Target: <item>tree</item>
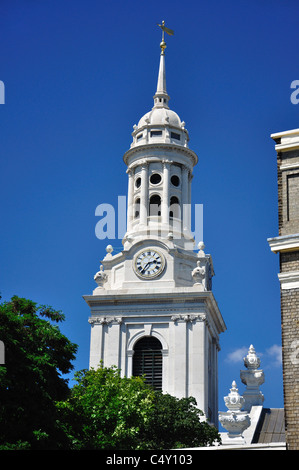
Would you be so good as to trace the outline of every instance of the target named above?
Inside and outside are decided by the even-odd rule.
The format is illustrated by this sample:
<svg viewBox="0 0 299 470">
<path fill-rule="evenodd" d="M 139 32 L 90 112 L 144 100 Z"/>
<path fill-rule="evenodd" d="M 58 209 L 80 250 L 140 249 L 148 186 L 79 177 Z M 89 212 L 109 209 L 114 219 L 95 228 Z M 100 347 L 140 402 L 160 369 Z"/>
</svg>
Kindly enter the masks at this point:
<svg viewBox="0 0 299 470">
<path fill-rule="evenodd" d="M 51 307 L 39 306 L 32 301 L 14 296 L 9 302 L 5 302 L 0 305 L 0 340 L 5 344 L 5 364 L 0 366 L 0 449 L 23 448 L 42 448 L 55 447 L 58 440 L 63 439 L 63 435 L 57 436 L 58 431 L 56 426 L 57 412 L 55 401 L 66 399 L 69 393 L 68 381 L 60 376 L 71 371 L 73 367 L 71 361 L 75 359 L 77 345 L 73 344 L 63 335 L 56 324 L 64 320 L 64 315 Z"/>
<path fill-rule="evenodd" d="M 77 384 L 73 388 L 70 397 L 65 401 L 58 404 L 60 412 L 60 425 L 67 436 L 72 449 L 95 449 L 136 450 L 171 449 L 185 447 L 212 445 L 215 440 L 221 440 L 217 429 L 204 422 L 200 422 L 201 411 L 196 408 L 195 398 L 185 398 L 179 399 L 167 394 L 156 392 L 140 377 L 122 378 L 118 369 L 101 367 L 98 370 L 84 370 L 76 373 Z"/>
<path fill-rule="evenodd" d="M 140 431 L 146 424 L 151 414 L 155 395 L 153 390 L 148 387 L 140 377 L 122 378 L 119 370 L 114 367 L 108 368 L 102 366 L 96 369 L 78 371 L 75 375 L 76 385 L 72 388 L 71 395 L 66 401 L 57 404 L 60 414 L 60 425 L 68 438 L 72 449 L 80 450 L 93 449 L 140 449 Z"/>
<path fill-rule="evenodd" d="M 197 404 L 194 397 L 182 398 L 180 399 L 170 395 L 156 392 L 155 401 L 155 405 L 151 417 L 147 422 L 144 431 L 143 439 L 147 442 L 148 447 L 154 449 L 171 449 L 187 447 L 196 447 L 212 445 L 217 441 L 221 441 L 218 431 L 215 427 L 208 424 L 205 420 L 200 420 L 203 415 L 202 411 L 197 408 Z"/>
</svg>

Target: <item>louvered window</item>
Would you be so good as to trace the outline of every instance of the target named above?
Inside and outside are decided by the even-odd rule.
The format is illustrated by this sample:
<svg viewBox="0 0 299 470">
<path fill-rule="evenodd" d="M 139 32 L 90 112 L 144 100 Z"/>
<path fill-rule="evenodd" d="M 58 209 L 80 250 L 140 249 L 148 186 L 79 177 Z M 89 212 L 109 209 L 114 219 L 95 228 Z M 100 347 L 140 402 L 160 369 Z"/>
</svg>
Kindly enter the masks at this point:
<svg viewBox="0 0 299 470">
<path fill-rule="evenodd" d="M 144 337 L 137 342 L 134 348 L 133 365 L 133 376 L 140 376 L 145 375 L 146 384 L 147 383 L 153 386 L 155 390 L 162 390 L 162 346 L 160 342 L 157 338 L 153 337 Z"/>
</svg>

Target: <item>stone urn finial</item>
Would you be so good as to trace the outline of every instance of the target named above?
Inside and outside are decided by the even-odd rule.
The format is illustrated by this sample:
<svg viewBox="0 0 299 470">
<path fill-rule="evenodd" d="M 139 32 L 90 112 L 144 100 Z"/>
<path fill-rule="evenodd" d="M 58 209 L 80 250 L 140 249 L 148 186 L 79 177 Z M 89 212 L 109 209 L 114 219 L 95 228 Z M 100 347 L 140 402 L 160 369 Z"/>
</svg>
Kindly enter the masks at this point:
<svg viewBox="0 0 299 470">
<path fill-rule="evenodd" d="M 250 411 L 252 406 L 262 406 L 264 399 L 263 393 L 259 389 L 260 385 L 264 384 L 265 378 L 263 370 L 259 369 L 261 363 L 260 359 L 257 355 L 253 345 L 251 345 L 248 352 L 247 356 L 243 359 L 246 370 L 241 370 L 240 375 L 241 381 L 246 385 L 246 389 L 242 396 L 245 398 L 245 404 L 243 407 L 244 410 Z"/>
<path fill-rule="evenodd" d="M 260 366 L 260 359 L 256 354 L 255 347 L 254 349 L 253 345 L 250 345 L 249 350 L 247 356 L 243 359 L 245 367 L 248 369 L 258 369 Z"/>
<path fill-rule="evenodd" d="M 232 382 L 232 387 L 228 396 L 224 397 L 225 404 L 227 408 L 231 411 L 237 411 L 241 410 L 242 407 L 244 402 L 245 401 L 243 397 L 239 395 L 237 385 L 235 381 Z"/>
<path fill-rule="evenodd" d="M 204 250 L 205 246 L 204 242 L 202 241 L 200 241 L 197 246 L 199 251 L 198 254 L 199 257 L 204 256 L 205 256 Z"/>
<path fill-rule="evenodd" d="M 235 381 L 232 382 L 232 387 L 228 396 L 224 397 L 225 404 L 228 409 L 228 412 L 219 412 L 219 420 L 223 427 L 228 430 L 227 441 L 222 443 L 225 445 L 232 442 L 236 442 L 243 443 L 244 441 L 242 434 L 250 425 L 250 418 L 247 412 L 241 410 L 242 407 L 245 401 L 243 397 L 239 395 L 237 386 Z"/>
</svg>

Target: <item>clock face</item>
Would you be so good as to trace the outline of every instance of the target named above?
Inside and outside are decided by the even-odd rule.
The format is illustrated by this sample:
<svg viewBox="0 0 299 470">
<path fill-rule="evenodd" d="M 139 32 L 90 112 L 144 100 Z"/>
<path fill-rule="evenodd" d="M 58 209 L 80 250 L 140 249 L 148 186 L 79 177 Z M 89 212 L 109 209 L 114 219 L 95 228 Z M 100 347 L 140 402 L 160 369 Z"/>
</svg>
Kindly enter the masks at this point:
<svg viewBox="0 0 299 470">
<path fill-rule="evenodd" d="M 145 278 L 152 278 L 156 277 L 163 271 L 165 264 L 164 257 L 157 251 L 152 249 L 148 249 L 141 252 L 136 256 L 135 263 L 135 270 L 138 276 Z"/>
</svg>

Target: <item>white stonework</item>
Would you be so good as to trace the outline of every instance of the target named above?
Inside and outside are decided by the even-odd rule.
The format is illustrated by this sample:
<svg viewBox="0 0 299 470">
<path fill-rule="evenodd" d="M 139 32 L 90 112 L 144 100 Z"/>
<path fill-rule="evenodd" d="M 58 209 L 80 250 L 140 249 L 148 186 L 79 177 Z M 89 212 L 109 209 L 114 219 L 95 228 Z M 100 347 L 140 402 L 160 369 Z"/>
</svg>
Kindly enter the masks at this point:
<svg viewBox="0 0 299 470">
<path fill-rule="evenodd" d="M 254 347 L 251 344 L 247 355 L 244 359 L 244 364 L 247 369 L 240 371 L 240 376 L 242 383 L 246 384 L 246 389 L 243 394 L 244 402 L 243 410 L 251 411 L 252 406 L 258 406 L 263 404 L 264 398 L 263 394 L 258 388 L 264 383 L 265 379 L 263 370 L 259 369 L 260 365 L 260 358 L 256 354 Z"/>
<path fill-rule="evenodd" d="M 224 397 L 225 404 L 229 410 L 226 412 L 219 412 L 219 420 L 224 428 L 228 430 L 227 439 L 223 439 L 222 441 L 223 445 L 235 443 L 241 444 L 245 442 L 244 440 L 243 433 L 250 425 L 250 419 L 249 415 L 247 411 L 241 411 L 242 408 L 245 402 L 245 399 L 239 395 L 237 386 L 235 381 L 232 382 L 232 387 L 228 396 Z"/>
<path fill-rule="evenodd" d="M 274 146 L 277 152 L 281 151 L 292 150 L 299 148 L 299 129 L 294 129 L 286 131 L 272 134 L 271 133 L 271 138 L 278 143 Z"/>
<path fill-rule="evenodd" d="M 272 252 L 276 253 L 286 251 L 295 251 L 299 249 L 299 234 L 293 234 L 289 235 L 286 235 L 277 237 L 269 238 L 268 237 L 268 242 Z"/>
<path fill-rule="evenodd" d="M 198 406 L 209 420 L 217 425 L 218 419 L 218 366 L 219 336 L 226 328 L 212 291 L 213 264 L 211 255 L 205 253 L 203 242 L 196 248 L 191 232 L 191 221 L 190 212 L 192 171 L 198 160 L 196 154 L 188 148 L 189 135 L 178 115 L 168 108 L 169 97 L 166 90 L 164 47 L 161 53 L 157 87 L 153 109 L 144 115 L 134 127 L 132 145 L 123 158 L 127 166 L 128 186 L 127 231 L 123 238 L 123 251 L 114 255 L 112 245 L 107 246 L 107 254 L 101 262 L 101 269 L 95 276 L 96 287 L 91 295 L 83 296 L 91 311 L 90 323 L 91 327 L 90 368 L 97 368 L 102 360 L 105 366 L 117 365 L 123 376 L 131 376 L 133 372 L 134 349 L 138 341 L 146 337 L 154 337 L 160 341 L 162 349 L 162 390 L 179 398 L 191 396 L 196 398 Z"/>
<path fill-rule="evenodd" d="M 297 271 L 293 272 L 279 273 L 278 276 L 281 286 L 281 290 L 288 289 L 294 289 L 299 288 L 299 271 Z"/>
<path fill-rule="evenodd" d="M 232 384 L 232 387 L 228 396 L 224 397 L 224 402 L 228 409 L 228 412 L 219 412 L 219 420 L 222 425 L 228 432 L 220 432 L 221 444 L 214 447 L 201 448 L 197 450 L 286 450 L 286 446 L 285 442 L 269 442 L 272 438 L 271 433 L 280 435 L 281 431 L 278 426 L 274 431 L 274 425 L 275 421 L 268 422 L 267 427 L 268 437 L 262 436 L 261 441 L 257 441 L 256 432 L 260 433 L 263 426 L 263 406 L 264 396 L 259 390 L 259 386 L 264 383 L 264 375 L 263 371 L 259 369 L 260 365 L 260 359 L 256 354 L 254 347 L 251 344 L 247 356 L 243 359 L 246 370 L 241 370 L 240 375 L 241 381 L 246 385 L 246 389 L 241 397 L 234 380 Z M 273 437 L 276 440 L 278 436 Z M 260 424 L 260 429 L 258 430 Z"/>
</svg>

